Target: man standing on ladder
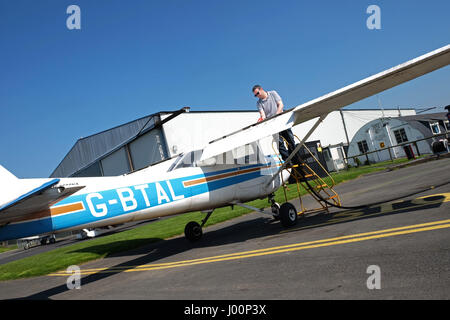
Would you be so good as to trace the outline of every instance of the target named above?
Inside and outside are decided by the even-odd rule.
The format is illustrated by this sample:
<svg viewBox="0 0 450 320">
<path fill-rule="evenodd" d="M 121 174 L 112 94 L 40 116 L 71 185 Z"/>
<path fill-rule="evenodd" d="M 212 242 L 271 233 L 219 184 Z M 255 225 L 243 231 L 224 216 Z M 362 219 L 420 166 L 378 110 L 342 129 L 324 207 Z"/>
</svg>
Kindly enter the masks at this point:
<svg viewBox="0 0 450 320">
<path fill-rule="evenodd" d="M 284 106 L 281 98 L 276 91 L 266 91 L 259 85 L 255 85 L 252 89 L 253 93 L 255 97 L 259 98 L 257 102 L 257 107 L 260 113 L 261 117 L 258 121 L 261 121 L 274 116 L 283 112 L 283 108 Z M 293 134 L 290 128 L 279 133 L 279 151 L 281 155 L 283 160 L 286 160 L 295 147 L 295 142 Z M 287 140 L 288 145 L 288 149 L 285 147 L 283 138 Z"/>
</svg>

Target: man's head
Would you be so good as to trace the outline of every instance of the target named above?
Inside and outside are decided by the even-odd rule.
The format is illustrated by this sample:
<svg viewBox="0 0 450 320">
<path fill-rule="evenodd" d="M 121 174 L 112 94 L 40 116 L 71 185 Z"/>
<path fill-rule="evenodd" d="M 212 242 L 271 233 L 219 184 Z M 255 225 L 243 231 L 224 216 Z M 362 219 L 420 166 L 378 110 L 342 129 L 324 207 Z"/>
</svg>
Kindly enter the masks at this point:
<svg viewBox="0 0 450 320">
<path fill-rule="evenodd" d="M 254 85 L 252 89 L 254 96 L 261 99 L 265 99 L 266 97 L 266 93 L 263 88 L 259 85 Z"/>
</svg>

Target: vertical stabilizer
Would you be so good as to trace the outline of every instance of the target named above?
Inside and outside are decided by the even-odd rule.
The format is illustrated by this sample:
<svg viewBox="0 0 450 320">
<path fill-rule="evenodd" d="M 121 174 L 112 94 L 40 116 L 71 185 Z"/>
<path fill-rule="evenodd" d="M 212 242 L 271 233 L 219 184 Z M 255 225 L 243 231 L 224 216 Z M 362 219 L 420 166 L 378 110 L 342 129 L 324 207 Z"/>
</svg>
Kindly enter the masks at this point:
<svg viewBox="0 0 450 320">
<path fill-rule="evenodd" d="M 12 182 L 17 182 L 18 178 L 2 166 L 0 164 L 0 186 L 2 187 L 6 184 Z"/>
<path fill-rule="evenodd" d="M 6 169 L 2 166 L 0 164 L 0 205 L 7 201 L 11 194 L 14 189 L 18 186 L 20 179 L 19 179 Z"/>
</svg>

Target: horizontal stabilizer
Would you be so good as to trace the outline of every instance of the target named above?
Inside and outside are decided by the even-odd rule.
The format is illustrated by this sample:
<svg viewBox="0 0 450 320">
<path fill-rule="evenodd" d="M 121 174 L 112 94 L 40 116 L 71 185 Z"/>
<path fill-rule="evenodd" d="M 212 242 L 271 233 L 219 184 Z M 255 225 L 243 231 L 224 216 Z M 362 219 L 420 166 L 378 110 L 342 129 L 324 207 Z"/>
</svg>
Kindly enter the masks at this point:
<svg viewBox="0 0 450 320">
<path fill-rule="evenodd" d="M 450 64 L 450 44 L 441 48 L 382 72 L 303 104 L 270 118 L 210 142 L 204 149 L 200 161 L 204 160 L 223 153 L 243 145 L 248 144 L 263 138 L 280 132 L 302 123 L 318 117 L 324 117 L 331 112 L 403 83 L 448 65 Z"/>
<path fill-rule="evenodd" d="M 20 204 L 42 192 L 50 188 L 56 184 L 61 180 L 58 179 L 53 179 L 33 189 L 26 193 L 21 195 L 17 198 L 10 202 L 0 207 L 0 215 L 2 213 L 1 212 L 7 210 L 7 209 Z"/>
<path fill-rule="evenodd" d="M 0 180 L 0 188 L 2 193 L 2 200 L 0 204 L 0 226 L 20 219 L 30 214 L 48 210 L 54 204 L 85 187 L 79 186 L 67 188 L 57 186 L 61 179 L 19 179 L 15 177 L 4 168 L 0 166 L 0 175 L 2 180 Z"/>
</svg>

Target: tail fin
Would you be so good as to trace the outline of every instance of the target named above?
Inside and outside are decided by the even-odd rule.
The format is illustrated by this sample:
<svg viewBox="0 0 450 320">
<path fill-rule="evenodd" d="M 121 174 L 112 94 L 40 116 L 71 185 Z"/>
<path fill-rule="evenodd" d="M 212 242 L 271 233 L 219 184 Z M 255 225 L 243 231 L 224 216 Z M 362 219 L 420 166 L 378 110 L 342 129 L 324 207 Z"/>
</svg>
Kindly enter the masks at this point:
<svg viewBox="0 0 450 320">
<path fill-rule="evenodd" d="M 18 185 L 20 180 L 2 166 L 0 164 L 0 205 L 6 201 L 9 200 L 11 194 L 13 190 L 17 188 Z"/>
<path fill-rule="evenodd" d="M 3 186 L 8 183 L 13 182 L 17 182 L 18 178 L 2 166 L 0 164 L 0 186 Z"/>
</svg>

